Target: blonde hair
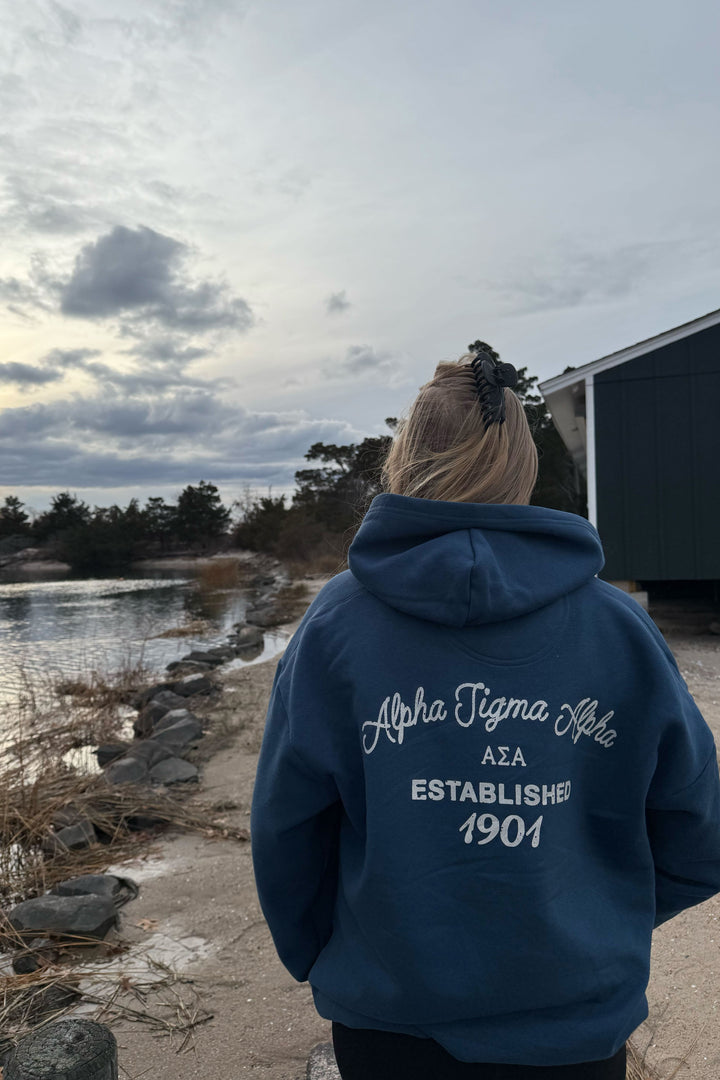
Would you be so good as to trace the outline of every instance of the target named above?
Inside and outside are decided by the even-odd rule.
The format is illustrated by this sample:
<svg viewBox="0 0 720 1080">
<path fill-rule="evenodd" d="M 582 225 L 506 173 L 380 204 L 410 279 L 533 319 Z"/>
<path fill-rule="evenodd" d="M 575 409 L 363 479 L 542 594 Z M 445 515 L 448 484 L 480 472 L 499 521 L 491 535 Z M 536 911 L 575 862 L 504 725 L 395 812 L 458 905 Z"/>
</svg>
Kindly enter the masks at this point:
<svg viewBox="0 0 720 1080">
<path fill-rule="evenodd" d="M 466 354 L 456 362 L 441 362 L 432 379 L 422 387 L 405 420 L 400 423 L 382 471 L 383 490 L 391 493 L 444 501 L 528 504 L 536 482 L 538 466 L 537 452 L 522 404 L 512 390 L 504 389 L 506 417 L 504 424 L 492 423 L 486 428 L 470 363 L 474 354 Z"/>
</svg>

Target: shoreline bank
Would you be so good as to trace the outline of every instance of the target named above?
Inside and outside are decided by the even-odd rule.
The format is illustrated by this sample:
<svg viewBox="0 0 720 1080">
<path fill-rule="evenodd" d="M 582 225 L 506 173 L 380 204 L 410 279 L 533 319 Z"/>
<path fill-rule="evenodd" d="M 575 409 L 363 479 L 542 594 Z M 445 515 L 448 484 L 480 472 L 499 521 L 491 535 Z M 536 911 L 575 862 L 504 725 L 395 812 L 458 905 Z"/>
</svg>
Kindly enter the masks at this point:
<svg viewBox="0 0 720 1080">
<path fill-rule="evenodd" d="M 235 1080 L 240 1075 L 259 1080 L 302 1080 L 312 1046 L 329 1040 L 330 1026 L 315 1013 L 308 984 L 297 984 L 279 963 L 256 898 L 249 844 L 187 833 L 167 833 L 154 842 L 154 851 L 133 862 L 123 862 L 109 869 L 137 880 L 141 895 L 122 911 L 121 937 L 131 943 L 130 959 L 142 953 L 170 961 L 192 982 L 212 1020 L 193 1031 L 192 1042 L 176 1058 L 168 1041 L 140 1024 L 122 1021 L 112 1026 L 119 1042 L 121 1066 L 132 1079 L 146 1072 L 188 1080 Z M 660 1080 L 715 1080 L 720 1070 L 720 1032 L 717 1024 L 720 960 L 720 900 L 719 896 L 663 925 L 655 934 L 649 993 L 650 1016 L 632 1039 Z M 201 781 L 194 799 L 208 801 L 221 812 L 220 827 L 246 830 L 268 697 L 279 656 L 234 670 L 222 666 L 214 671 L 220 692 L 196 707 L 211 735 L 201 752 Z M 670 635 L 667 640 L 695 699 L 720 743 L 720 643 L 717 638 Z M 326 579 L 309 580 L 308 602 Z M 299 619 L 279 627 L 292 634 Z M 154 990 L 144 999 L 148 1009 L 154 1005 Z"/>
</svg>

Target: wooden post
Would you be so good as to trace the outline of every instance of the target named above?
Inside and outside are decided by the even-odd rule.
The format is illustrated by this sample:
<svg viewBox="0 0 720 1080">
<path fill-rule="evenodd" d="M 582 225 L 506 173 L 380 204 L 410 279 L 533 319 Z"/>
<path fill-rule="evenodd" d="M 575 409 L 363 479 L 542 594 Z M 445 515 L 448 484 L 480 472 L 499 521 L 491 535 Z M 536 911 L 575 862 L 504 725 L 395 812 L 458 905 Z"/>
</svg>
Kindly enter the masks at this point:
<svg viewBox="0 0 720 1080">
<path fill-rule="evenodd" d="M 118 1080 L 117 1047 L 116 1040 L 109 1028 L 90 1020 L 80 1019 L 65 1019 L 42 1027 L 23 1038 L 10 1056 L 5 1068 L 5 1080 Z"/>
</svg>

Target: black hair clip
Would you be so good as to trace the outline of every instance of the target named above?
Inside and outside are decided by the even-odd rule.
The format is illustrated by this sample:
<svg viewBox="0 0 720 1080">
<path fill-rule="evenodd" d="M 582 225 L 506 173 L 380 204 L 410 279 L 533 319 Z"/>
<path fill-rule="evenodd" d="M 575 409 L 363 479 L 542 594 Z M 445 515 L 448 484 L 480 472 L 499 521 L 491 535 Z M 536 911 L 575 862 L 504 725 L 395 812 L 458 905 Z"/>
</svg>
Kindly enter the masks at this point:
<svg viewBox="0 0 720 1080">
<path fill-rule="evenodd" d="M 511 364 L 499 362 L 487 351 L 478 351 L 470 363 L 481 405 L 483 419 L 486 427 L 495 422 L 502 424 L 505 420 L 505 396 L 502 388 L 514 389 L 518 382 L 518 375 L 516 370 Z"/>
</svg>

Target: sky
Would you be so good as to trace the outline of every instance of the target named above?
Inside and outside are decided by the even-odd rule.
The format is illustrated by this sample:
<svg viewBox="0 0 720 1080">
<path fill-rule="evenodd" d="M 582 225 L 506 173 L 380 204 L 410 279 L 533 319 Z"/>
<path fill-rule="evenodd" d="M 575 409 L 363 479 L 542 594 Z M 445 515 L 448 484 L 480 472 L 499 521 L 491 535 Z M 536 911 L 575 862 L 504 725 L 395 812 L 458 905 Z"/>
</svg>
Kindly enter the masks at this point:
<svg viewBox="0 0 720 1080">
<path fill-rule="evenodd" d="M 362 0 L 0 0 L 0 500 L 13 493 L 38 513 L 63 489 L 96 506 L 176 493 L 201 479 L 217 484 L 227 505 L 246 492 L 288 492 L 306 451 L 316 441 L 346 443 L 386 432 L 385 417 L 401 415 L 439 361 L 457 359 L 477 337 L 542 380 L 720 308 L 720 76 L 720 6 L 713 0 L 608 0 L 602 5 L 566 0 Z"/>
</svg>

